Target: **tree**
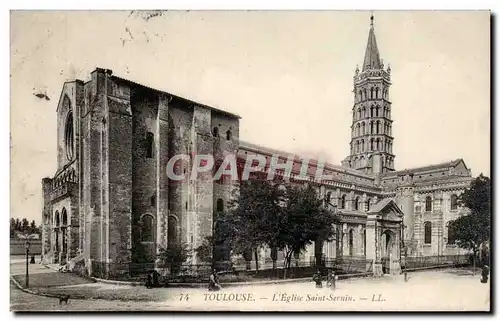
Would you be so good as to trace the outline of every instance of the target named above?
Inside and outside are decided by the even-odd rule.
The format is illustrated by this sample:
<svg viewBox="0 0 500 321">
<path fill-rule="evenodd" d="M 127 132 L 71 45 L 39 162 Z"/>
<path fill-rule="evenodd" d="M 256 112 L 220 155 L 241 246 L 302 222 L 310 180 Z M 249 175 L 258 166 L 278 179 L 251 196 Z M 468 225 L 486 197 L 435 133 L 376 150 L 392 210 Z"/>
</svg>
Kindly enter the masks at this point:
<svg viewBox="0 0 500 321">
<path fill-rule="evenodd" d="M 279 249 L 284 251 L 285 257 L 285 269 L 290 268 L 291 259 L 293 255 L 298 256 L 306 247 L 313 242 L 319 243 L 331 240 L 334 235 L 334 225 L 337 221 L 335 214 L 323 206 L 323 201 L 318 196 L 315 189 L 309 185 L 307 187 L 290 184 L 286 186 L 285 198 L 282 218 L 279 227 L 279 235 L 277 241 L 277 245 Z"/>
<path fill-rule="evenodd" d="M 15 236 L 16 228 L 16 220 L 13 218 L 11 218 L 10 221 L 10 236 L 11 238 Z"/>
<path fill-rule="evenodd" d="M 165 248 L 161 247 L 157 256 L 159 263 L 169 267 L 172 275 L 176 275 L 179 273 L 183 263 L 185 263 L 189 256 L 190 252 L 186 243 L 179 244 L 170 244 Z"/>
<path fill-rule="evenodd" d="M 475 262 L 477 254 L 481 246 L 490 240 L 490 236 L 491 206 L 490 202 L 491 198 L 490 188 L 491 186 L 490 179 L 480 174 L 476 179 L 472 181 L 470 187 L 461 194 L 458 199 L 459 205 L 468 209 L 469 213 L 454 220 L 449 222 L 449 228 L 453 231 L 453 235 L 458 246 L 465 249 L 472 250 L 473 254 L 473 263 L 475 272 Z"/>
<path fill-rule="evenodd" d="M 239 190 L 235 194 L 230 204 L 230 209 L 225 216 L 225 225 L 228 230 L 228 234 L 233 252 L 243 255 L 248 264 L 253 254 L 255 257 L 257 271 L 258 269 L 258 258 L 257 249 L 265 244 L 272 248 L 276 246 L 279 233 L 279 223 L 282 212 L 280 205 L 282 192 L 277 184 L 267 180 L 256 179 L 241 182 Z"/>
<path fill-rule="evenodd" d="M 39 233 L 39 230 L 37 226 L 35 221 L 33 219 L 32 221 L 28 230 L 29 230 L 29 233 L 32 234 Z"/>
<path fill-rule="evenodd" d="M 23 218 L 21 222 L 21 227 L 20 231 L 24 233 L 29 233 L 30 225 L 29 221 L 25 218 Z"/>
<path fill-rule="evenodd" d="M 195 249 L 195 252 L 197 256 L 197 258 L 200 262 L 213 264 L 213 249 L 215 245 L 213 236 L 209 236 L 205 237 L 202 244 Z"/>
</svg>

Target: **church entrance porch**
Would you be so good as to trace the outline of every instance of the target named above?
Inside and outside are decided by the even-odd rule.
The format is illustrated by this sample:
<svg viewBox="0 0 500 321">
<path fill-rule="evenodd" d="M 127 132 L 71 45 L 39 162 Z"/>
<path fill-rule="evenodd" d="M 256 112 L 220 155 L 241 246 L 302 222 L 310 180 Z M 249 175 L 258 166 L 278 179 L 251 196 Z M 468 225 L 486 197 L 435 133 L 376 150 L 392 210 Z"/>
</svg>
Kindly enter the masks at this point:
<svg viewBox="0 0 500 321">
<path fill-rule="evenodd" d="M 366 228 L 366 236 L 367 240 L 366 247 L 366 258 L 372 260 L 374 276 L 380 276 L 384 274 L 401 274 L 401 237 L 403 217 L 403 213 L 392 199 L 384 199 L 375 205 L 368 213 Z"/>
</svg>

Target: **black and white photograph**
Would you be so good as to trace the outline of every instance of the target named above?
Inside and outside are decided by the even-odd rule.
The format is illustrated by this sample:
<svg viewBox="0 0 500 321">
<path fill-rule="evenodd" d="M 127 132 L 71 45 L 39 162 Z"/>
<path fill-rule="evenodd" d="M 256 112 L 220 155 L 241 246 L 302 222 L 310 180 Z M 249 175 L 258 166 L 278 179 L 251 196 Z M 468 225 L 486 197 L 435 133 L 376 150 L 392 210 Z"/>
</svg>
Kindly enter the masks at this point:
<svg viewBox="0 0 500 321">
<path fill-rule="evenodd" d="M 174 311 L 395 312 L 489 312 L 492 286 L 491 198 L 491 37 L 492 11 L 486 10 L 10 10 L 10 310 L 14 312 Z"/>
</svg>

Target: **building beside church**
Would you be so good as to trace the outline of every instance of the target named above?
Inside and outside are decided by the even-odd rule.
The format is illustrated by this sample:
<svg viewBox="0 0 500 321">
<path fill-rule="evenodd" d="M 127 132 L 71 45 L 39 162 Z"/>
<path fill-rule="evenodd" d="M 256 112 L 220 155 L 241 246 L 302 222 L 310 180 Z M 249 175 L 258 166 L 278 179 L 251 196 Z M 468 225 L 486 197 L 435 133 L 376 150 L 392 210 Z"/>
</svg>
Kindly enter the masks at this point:
<svg viewBox="0 0 500 321">
<path fill-rule="evenodd" d="M 224 209 L 238 183 L 206 179 L 171 181 L 165 171 L 168 160 L 177 155 L 212 154 L 217 162 L 229 154 L 242 159 L 250 155 L 263 155 L 268 161 L 274 154 L 286 158 L 289 153 L 240 141 L 239 116 L 118 77 L 109 70 L 98 68 L 91 73 L 89 82 L 78 80 L 64 83 L 57 108 L 57 171 L 52 177 L 43 179 L 43 259 L 49 263 L 81 262 L 89 274 L 107 278 L 121 278 L 129 274 L 134 263 L 153 259 L 159 248 L 183 242 L 196 249 L 212 232 L 213 212 Z M 315 165 L 310 163 L 307 173 L 327 206 L 335 210 L 342 220 L 337 227 L 337 240 L 320 245 L 326 260 L 345 257 L 364 259 L 377 275 L 382 273 L 382 268 L 393 273 L 399 272 L 402 254 L 409 257 L 458 255 L 465 253 L 454 245 L 453 234 L 446 225 L 466 211 L 457 204 L 457 198 L 472 181 L 471 173 L 462 159 L 412 169 L 396 170 L 393 144 L 390 93 L 392 70 L 381 62 L 372 19 L 363 65 L 356 69 L 353 81 L 353 99 L 350 152 L 340 166 L 325 163 L 324 172 L 333 178 L 326 180 L 314 180 Z M 314 255 L 314 244 L 300 255 L 299 260 L 309 261 Z M 186 164 L 175 167 L 176 174 L 186 173 L 193 159 L 189 158 Z M 259 255 L 264 264 L 270 256 L 270 250 L 262 248 Z M 293 165 L 292 175 L 299 175 L 300 161 Z M 188 261 L 193 264 L 201 263 L 194 253 Z"/>
</svg>

